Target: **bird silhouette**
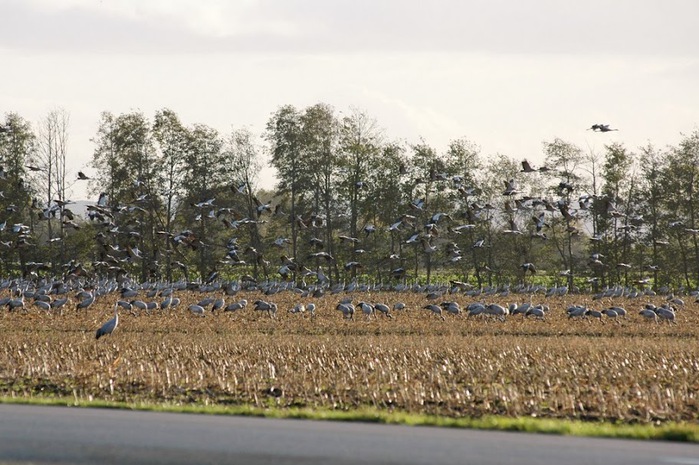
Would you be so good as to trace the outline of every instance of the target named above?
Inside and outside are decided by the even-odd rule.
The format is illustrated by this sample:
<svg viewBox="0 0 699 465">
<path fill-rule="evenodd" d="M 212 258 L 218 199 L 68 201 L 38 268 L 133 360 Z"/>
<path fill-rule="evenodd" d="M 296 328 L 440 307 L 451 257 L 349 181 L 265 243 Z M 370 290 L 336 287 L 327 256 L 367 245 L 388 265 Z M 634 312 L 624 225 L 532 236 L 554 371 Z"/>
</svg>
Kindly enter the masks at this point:
<svg viewBox="0 0 699 465">
<path fill-rule="evenodd" d="M 537 171 L 530 165 L 530 164 L 527 159 L 526 161 L 526 159 L 521 162 L 522 166 L 522 168 L 521 172 L 529 173 Z"/>
<path fill-rule="evenodd" d="M 517 190 L 515 180 L 513 179 L 509 179 L 511 180 L 504 181 L 504 184 L 506 189 L 503 193 L 503 195 L 510 196 L 515 195 L 513 194 L 519 193 L 519 190 Z"/>
<path fill-rule="evenodd" d="M 611 125 L 607 124 L 594 124 L 587 130 L 593 130 L 593 132 L 603 132 L 618 131 L 618 129 L 613 129 L 609 127 Z"/>
<path fill-rule="evenodd" d="M 522 264 L 521 267 L 524 271 L 525 273 L 528 271 L 534 274 L 536 273 L 536 269 L 533 263 L 529 262 Z"/>
<path fill-rule="evenodd" d="M 541 231 L 542 230 L 544 226 L 548 226 L 545 222 L 545 214 L 544 212 L 540 212 L 537 216 L 533 216 L 532 219 L 535 224 L 536 230 L 537 233 Z"/>
<path fill-rule="evenodd" d="M 89 180 L 90 178 L 81 171 L 79 171 L 78 174 L 78 180 Z"/>
<path fill-rule="evenodd" d="M 544 172 L 549 171 L 549 168 L 545 166 L 540 167 L 537 169 L 533 168 L 529 162 L 529 161 L 525 159 L 521 162 L 522 168 L 519 172 L 530 173 L 540 171 L 540 172 Z"/>
</svg>

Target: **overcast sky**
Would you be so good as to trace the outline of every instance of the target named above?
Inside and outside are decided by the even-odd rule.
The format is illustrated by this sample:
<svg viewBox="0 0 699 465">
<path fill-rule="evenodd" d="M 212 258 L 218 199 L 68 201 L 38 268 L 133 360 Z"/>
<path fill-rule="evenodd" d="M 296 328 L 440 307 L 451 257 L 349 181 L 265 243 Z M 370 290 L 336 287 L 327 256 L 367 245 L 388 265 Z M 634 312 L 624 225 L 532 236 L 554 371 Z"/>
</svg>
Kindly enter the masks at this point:
<svg viewBox="0 0 699 465">
<path fill-rule="evenodd" d="M 677 144 L 683 134 L 691 133 L 699 124 L 699 0 L 599 0 L 574 1 L 546 0 L 203 0 L 0 0 L 0 113 L 16 112 L 35 123 L 54 108 L 65 108 L 71 115 L 69 158 L 73 171 L 86 170 L 94 147 L 90 140 L 95 134 L 101 111 L 119 113 L 140 110 L 150 117 L 164 106 L 176 111 L 185 124 L 205 123 L 226 134 L 233 128 L 246 127 L 261 135 L 268 117 L 282 104 L 304 107 L 323 101 L 342 111 L 356 106 L 377 120 L 388 138 L 417 142 L 421 138 L 441 152 L 450 140 L 465 137 L 479 145 L 484 155 L 500 153 L 537 162 L 542 160 L 542 142 L 559 137 L 588 150 L 601 151 L 604 143 L 619 141 L 633 149 L 651 142 L 660 147 Z M 609 123 L 620 132 L 597 134 L 584 130 L 594 123 Z M 273 182 L 270 169 L 262 173 L 261 185 L 270 188 Z M 74 198 L 84 198 L 85 192 L 75 191 Z"/>
</svg>

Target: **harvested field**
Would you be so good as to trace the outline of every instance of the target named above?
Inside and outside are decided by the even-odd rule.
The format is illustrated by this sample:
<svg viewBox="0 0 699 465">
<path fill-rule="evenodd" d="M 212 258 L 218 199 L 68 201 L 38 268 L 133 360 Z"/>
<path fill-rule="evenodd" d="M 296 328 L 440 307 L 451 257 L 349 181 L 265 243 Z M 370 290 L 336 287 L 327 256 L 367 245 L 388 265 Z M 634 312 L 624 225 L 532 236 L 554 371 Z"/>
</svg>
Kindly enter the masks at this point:
<svg viewBox="0 0 699 465">
<path fill-rule="evenodd" d="M 241 292 L 231 300 L 244 298 L 251 302 L 263 298 L 278 305 L 277 318 L 253 310 L 251 305 L 240 311 L 197 316 L 186 308 L 204 296 L 198 293 L 179 293 L 182 303 L 175 309 L 133 312 L 122 310 L 117 331 L 96 341 L 94 331 L 112 316 L 115 296 L 103 297 L 85 311 L 66 307 L 62 315 L 34 308 L 0 312 L 0 395 L 22 397 L 38 396 L 182 404 L 193 403 L 287 407 L 318 407 L 348 410 L 365 406 L 409 412 L 478 417 L 490 414 L 636 422 L 699 421 L 699 316 L 694 303 L 678 310 L 676 324 L 648 322 L 637 313 L 648 299 L 592 301 L 586 296 L 533 297 L 534 302 L 546 303 L 551 309 L 544 320 L 509 315 L 505 322 L 490 317 L 445 314 L 445 320 L 421 307 L 429 303 L 423 294 L 381 293 L 352 295 L 354 302 L 406 302 L 407 310 L 391 311 L 393 319 L 380 315 L 367 319 L 358 308 L 353 320 L 346 320 L 335 308 L 342 295 L 303 300 L 289 291 L 268 297 L 256 292 Z M 584 303 L 600 309 L 613 303 L 629 310 L 627 318 L 569 319 L 564 308 L 573 303 Z M 298 302 L 316 303 L 316 316 L 287 312 Z M 463 308 L 473 299 L 460 295 L 437 300 L 457 300 Z M 529 296 L 509 296 L 509 301 L 529 301 Z M 489 302 L 505 303 L 505 298 L 492 298 Z M 651 298 L 659 306 L 664 297 Z"/>
</svg>

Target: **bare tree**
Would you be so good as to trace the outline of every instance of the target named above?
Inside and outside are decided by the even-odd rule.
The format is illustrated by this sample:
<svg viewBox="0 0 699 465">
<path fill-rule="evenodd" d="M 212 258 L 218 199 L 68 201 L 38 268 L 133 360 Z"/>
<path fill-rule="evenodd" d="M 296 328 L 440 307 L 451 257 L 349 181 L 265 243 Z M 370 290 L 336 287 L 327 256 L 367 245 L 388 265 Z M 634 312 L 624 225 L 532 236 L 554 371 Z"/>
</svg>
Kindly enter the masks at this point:
<svg viewBox="0 0 699 465">
<path fill-rule="evenodd" d="M 48 113 L 44 119 L 39 122 L 37 130 L 37 149 L 33 155 L 32 165 L 40 170 L 35 171 L 32 180 L 39 200 L 34 202 L 36 206 L 42 206 L 41 210 L 38 214 L 38 218 L 47 222 L 47 235 L 46 239 L 51 249 L 50 255 L 54 265 L 58 263 L 63 263 L 65 258 L 65 251 L 64 238 L 65 230 L 62 218 L 65 211 L 57 206 L 61 204 L 67 199 L 66 164 L 68 133 L 70 116 L 65 109 L 54 109 Z M 53 245 L 58 242 L 58 255 L 53 249 Z M 58 219 L 57 230 L 54 230 L 54 220 Z"/>
<path fill-rule="evenodd" d="M 262 166 L 259 160 L 259 151 L 253 141 L 252 133 L 245 129 L 233 130 L 225 144 L 223 155 L 229 176 L 234 182 L 232 188 L 235 195 L 239 195 L 245 198 L 246 212 L 248 218 L 258 219 L 263 211 L 263 205 L 259 205 L 254 193 L 257 191 L 257 182 L 258 174 Z M 254 274 L 257 278 L 258 272 L 258 265 L 262 266 L 264 276 L 268 275 L 267 268 L 262 253 L 262 241 L 257 222 L 252 222 L 249 227 L 250 239 L 250 245 L 259 252 L 253 264 Z"/>
</svg>

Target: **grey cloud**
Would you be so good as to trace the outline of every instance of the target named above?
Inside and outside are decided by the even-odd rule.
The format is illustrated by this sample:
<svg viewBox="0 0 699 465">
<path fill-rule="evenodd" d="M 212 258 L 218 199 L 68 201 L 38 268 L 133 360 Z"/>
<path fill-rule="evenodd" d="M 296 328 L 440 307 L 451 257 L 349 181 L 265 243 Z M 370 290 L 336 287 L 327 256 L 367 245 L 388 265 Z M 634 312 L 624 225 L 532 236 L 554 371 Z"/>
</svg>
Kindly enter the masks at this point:
<svg viewBox="0 0 699 465">
<path fill-rule="evenodd" d="M 96 10 L 73 9 L 50 13 L 34 11 L 21 3 L 10 1 L 0 16 L 0 47 L 32 51 L 57 51 L 113 53 L 216 53 L 239 52 L 292 53 L 411 52 L 557 53 L 582 54 L 698 56 L 699 52 L 699 29 L 692 24 L 699 16 L 699 3 L 691 0 L 641 1 L 625 0 L 576 2 L 553 0 L 436 0 L 432 2 L 392 0 L 264 0 L 253 4 L 244 14 L 243 21 L 267 20 L 291 23 L 300 34 L 291 38 L 283 34 L 263 33 L 217 37 L 201 34 L 165 20 L 133 20 L 105 15 Z"/>
<path fill-rule="evenodd" d="M 66 52 L 111 53 L 165 52 L 176 50 L 187 43 L 188 36 L 187 32 L 171 28 L 166 24 L 152 24 L 141 21 L 131 21 L 102 14 L 100 12 L 75 8 L 52 12 L 37 12 L 23 5 L 11 3 L 0 17 L 0 47 L 29 52 Z"/>
</svg>

